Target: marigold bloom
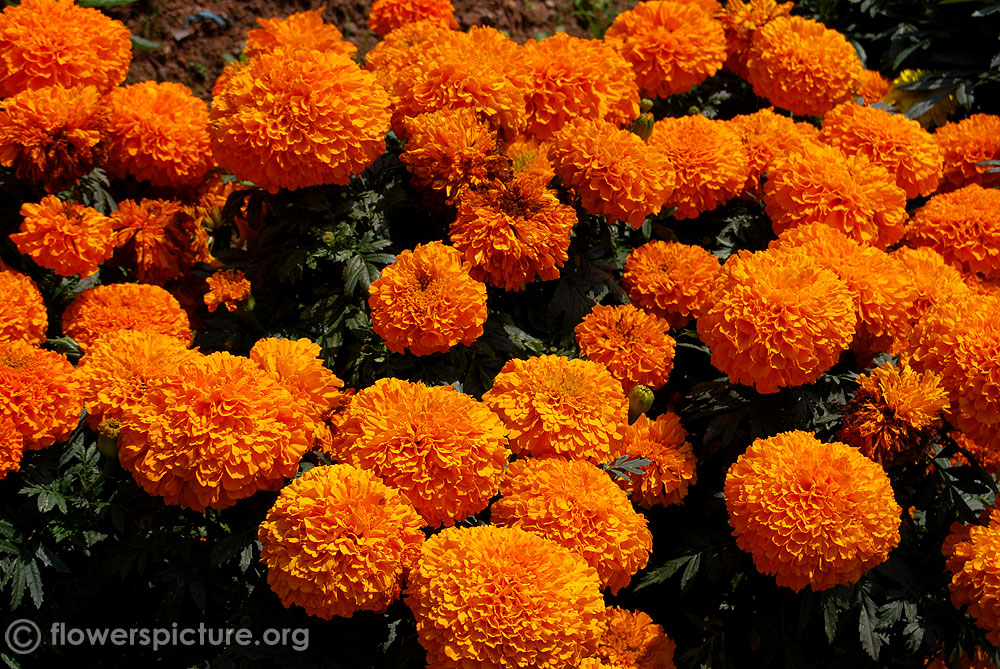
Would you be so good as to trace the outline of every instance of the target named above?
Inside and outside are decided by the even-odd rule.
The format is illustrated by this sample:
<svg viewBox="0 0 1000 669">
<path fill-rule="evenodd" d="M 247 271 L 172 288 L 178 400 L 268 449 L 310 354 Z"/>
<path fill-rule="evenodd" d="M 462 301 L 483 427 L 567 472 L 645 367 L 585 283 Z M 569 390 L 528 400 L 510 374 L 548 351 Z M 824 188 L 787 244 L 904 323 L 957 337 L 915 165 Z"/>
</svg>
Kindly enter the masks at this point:
<svg viewBox="0 0 1000 669">
<path fill-rule="evenodd" d="M 250 297 L 251 291 L 251 283 L 240 270 L 218 270 L 206 279 L 210 290 L 204 296 L 204 301 L 209 311 L 214 313 L 220 306 L 225 306 L 228 311 L 232 312 L 236 310 L 240 304 Z"/>
<path fill-rule="evenodd" d="M 427 669 L 456 669 L 469 666 L 556 668 L 577 666 L 581 659 L 594 653 L 604 628 L 604 608 L 597 572 L 578 555 L 548 539 L 520 529 L 485 525 L 463 529 L 449 528 L 427 540 L 408 580 L 405 599 L 416 620 L 418 640 L 427 652 Z"/>
<path fill-rule="evenodd" d="M 631 305 L 606 306 L 596 305 L 575 328 L 576 340 L 581 352 L 586 358 L 602 364 L 622 383 L 624 391 L 629 392 L 635 385 L 644 385 L 655 391 L 665 384 L 672 369 L 676 342 L 668 333 L 670 325 L 666 320 L 645 312 Z"/>
<path fill-rule="evenodd" d="M 401 491 L 429 526 L 450 525 L 484 509 L 498 490 L 509 454 L 506 444 L 506 428 L 486 406 L 448 386 L 428 386 L 386 377 L 355 395 L 334 437 L 333 452 L 338 459 L 372 471 L 387 484 Z"/>
<path fill-rule="evenodd" d="M 721 263 L 718 258 L 699 246 L 657 240 L 653 240 L 633 250 L 627 258 L 624 269 L 624 283 L 627 287 L 630 301 L 646 311 L 665 319 L 674 328 L 682 328 L 693 318 L 698 318 L 707 306 L 714 280 L 721 270 Z"/>
<path fill-rule="evenodd" d="M 792 152 L 774 161 L 763 189 L 765 207 L 776 233 L 804 223 L 820 222 L 834 227 L 859 242 L 885 249 L 901 240 L 907 216 L 905 208 L 906 194 L 887 170 L 862 156 L 847 156 L 837 148 L 814 144 L 804 150 Z"/>
<path fill-rule="evenodd" d="M 747 77 L 746 61 L 754 32 L 776 18 L 788 15 L 794 4 L 790 2 L 779 3 L 775 0 L 751 0 L 747 3 L 740 0 L 729 0 L 724 8 L 718 15 L 725 31 L 727 56 L 725 67 L 745 78 Z"/>
<path fill-rule="evenodd" d="M 23 439 L 10 417 L 5 415 L 0 415 L 0 481 L 9 473 L 19 470 L 21 460 L 23 456 Z"/>
<path fill-rule="evenodd" d="M 856 582 L 865 572 L 886 560 L 890 552 L 899 542 L 900 506 L 896 503 L 889 479 L 882 467 L 848 445 L 839 442 L 821 443 L 813 434 L 792 430 L 767 439 L 757 439 L 729 469 L 724 488 L 726 503 L 737 544 L 752 555 L 756 567 L 762 573 L 776 576 L 777 584 L 798 591 L 809 585 L 814 592 Z"/>
<path fill-rule="evenodd" d="M 655 123 L 649 145 L 664 154 L 675 173 L 675 187 L 664 203 L 665 207 L 677 207 L 673 215 L 677 219 L 693 218 L 704 212 L 712 210 L 740 194 L 749 176 L 748 156 L 739 133 L 726 122 L 715 120 L 697 114 L 678 118 L 664 118 Z"/>
<path fill-rule="evenodd" d="M 892 90 L 893 86 L 892 82 L 887 79 L 877 70 L 864 69 L 861 74 L 861 79 L 857 90 L 854 96 L 862 98 L 864 104 L 869 105 L 879 102 Z"/>
<path fill-rule="evenodd" d="M 510 465 L 500 487 L 501 498 L 491 506 L 491 520 L 495 525 L 516 527 L 546 537 L 584 557 L 588 564 L 597 569 L 602 585 L 615 594 L 629 583 L 631 576 L 647 564 L 652 545 L 652 537 L 645 518 L 634 510 L 625 491 L 619 488 L 602 469 L 587 461 L 555 458 L 529 458 L 516 461 Z"/>
<path fill-rule="evenodd" d="M 676 645 L 665 633 L 661 626 L 653 623 L 649 615 L 641 611 L 630 611 L 610 606 L 606 611 L 606 629 L 600 640 L 598 649 L 593 657 L 600 661 L 600 667 L 639 669 L 675 669 L 673 658 Z"/>
<path fill-rule="evenodd" d="M 853 294 L 842 279 L 821 265 L 801 248 L 779 252 L 771 251 L 752 253 L 742 251 L 726 260 L 711 299 L 711 305 L 698 320 L 697 329 L 701 340 L 711 349 L 713 366 L 729 375 L 730 382 L 753 385 L 759 393 L 774 393 L 780 388 L 812 383 L 835 364 L 854 336 L 857 319 Z"/>
<path fill-rule="evenodd" d="M 19 232 L 10 236 L 21 253 L 31 256 L 38 264 L 63 276 L 79 275 L 83 278 L 91 275 L 98 270 L 101 263 L 111 257 L 114 251 L 114 233 L 111 220 L 93 208 L 70 202 L 63 201 L 52 194 L 43 198 L 40 203 L 24 203 L 19 213 L 24 217 Z"/>
<path fill-rule="evenodd" d="M 344 464 L 314 467 L 283 489 L 257 532 L 262 545 L 260 561 L 268 567 L 268 585 L 280 596 L 283 606 L 299 605 L 309 614 L 328 620 L 335 616 L 351 617 L 358 611 L 382 612 L 399 597 L 404 576 L 417 557 L 424 538 L 420 517 L 402 494 L 382 482 L 372 473 Z"/>
<path fill-rule="evenodd" d="M 947 568 L 953 575 L 949 587 L 953 604 L 959 608 L 965 607 L 975 620 L 977 626 L 986 631 L 987 640 L 994 645 L 1000 645 L 1000 510 L 995 507 L 990 510 L 989 521 L 984 525 L 963 526 L 957 523 L 952 524 L 951 533 L 944 542 L 942 552 L 947 560 Z"/>
<path fill-rule="evenodd" d="M 368 20 L 368 27 L 380 38 L 405 25 L 419 21 L 429 21 L 448 29 L 458 29 L 458 23 L 454 14 L 455 10 L 451 0 L 376 0 L 372 3 Z"/>
<path fill-rule="evenodd" d="M 132 200 L 125 200 L 119 203 L 119 209 L 111 214 L 112 225 L 115 229 L 115 246 L 125 246 L 124 254 L 130 265 L 134 264 L 136 277 L 139 281 L 158 284 L 181 278 L 194 263 L 210 261 L 207 233 L 192 216 L 191 211 L 180 202 L 172 200 L 144 199 L 137 203 Z"/>
<path fill-rule="evenodd" d="M 67 308 L 62 315 L 62 329 L 65 334 L 73 338 L 85 353 L 101 334 L 122 330 L 132 330 L 161 333 L 178 339 L 186 346 L 190 344 L 192 335 L 187 315 L 169 292 L 157 286 L 145 284 L 112 284 L 93 287 L 81 292 Z"/>
<path fill-rule="evenodd" d="M 605 34 L 604 40 L 619 51 L 635 70 L 638 86 L 643 95 L 654 97 L 665 97 L 687 91 L 716 73 L 726 60 L 726 39 L 722 24 L 708 11 L 694 3 L 675 2 L 670 0 L 649 0 L 619 14 Z"/>
<path fill-rule="evenodd" d="M 561 203 L 554 192 L 544 187 L 538 179 L 530 175 L 522 175 L 505 182 L 497 181 L 487 188 L 466 191 L 459 197 L 456 217 L 450 226 L 449 238 L 468 264 L 470 277 L 509 291 L 518 291 L 538 277 L 544 281 L 559 278 L 560 269 L 567 260 L 571 232 L 578 219 L 573 208 Z"/>
<path fill-rule="evenodd" d="M 14 340 L 22 340 L 32 344 L 41 344 L 45 342 L 48 323 L 48 313 L 41 294 L 34 280 L 28 276 L 12 270 L 0 269 L 0 295 L 4 295 L 0 302 L 0 342 Z"/>
<path fill-rule="evenodd" d="M 203 511 L 207 508 L 223 509 L 260 490 L 275 490 L 296 473 L 302 455 L 312 444 L 306 422 L 288 391 L 251 360 L 217 352 L 181 366 L 178 373 L 149 388 L 143 408 L 127 414 L 119 438 L 119 460 L 146 492 L 163 497 L 166 503 Z"/>
<path fill-rule="evenodd" d="M 294 189 L 321 184 L 347 184 L 352 176 L 360 173 L 385 151 L 384 136 L 389 127 L 389 98 L 370 73 L 364 71 L 346 54 L 280 47 L 273 52 L 261 54 L 231 76 L 213 100 L 210 116 L 213 154 L 218 163 L 241 179 L 249 180 L 273 193 L 280 188 Z"/>
<path fill-rule="evenodd" d="M 754 32 L 747 59 L 747 80 L 752 84 L 754 93 L 769 100 L 774 105 L 798 115 L 821 116 L 851 95 L 857 89 L 863 67 L 854 49 L 842 33 L 827 28 L 820 22 L 796 16 L 776 18 Z"/>
<path fill-rule="evenodd" d="M 48 192 L 55 192 L 71 186 L 79 177 L 91 171 L 102 157 L 103 147 L 99 145 L 106 133 L 109 113 L 94 86 L 67 88 L 57 85 L 38 89 L 29 89 L 0 102 L 0 165 L 12 168 L 18 178 L 42 184 Z"/>
<path fill-rule="evenodd" d="M 813 125 L 802 122 L 796 122 L 785 116 L 778 115 L 770 108 L 766 108 L 749 115 L 739 115 L 728 121 L 741 137 L 748 160 L 748 177 L 741 195 L 748 195 L 759 199 L 762 194 L 761 187 L 762 177 L 769 170 L 774 159 L 795 150 L 803 150 L 817 141 L 818 131 Z"/>
<path fill-rule="evenodd" d="M 898 261 L 907 272 L 911 289 L 913 293 L 913 300 L 908 310 L 909 322 L 911 326 L 920 320 L 927 311 L 936 304 L 962 298 L 971 292 L 959 270 L 946 262 L 941 254 L 929 246 L 923 246 L 917 248 L 901 247 L 892 252 L 891 256 Z"/>
<path fill-rule="evenodd" d="M 959 122 L 945 124 L 934 132 L 933 136 L 942 150 L 944 162 L 942 188 L 951 189 L 973 184 L 989 187 L 1000 185 L 1000 173 L 989 173 L 995 166 L 980 163 L 1000 159 L 1000 116 L 985 114 L 975 114 Z"/>
<path fill-rule="evenodd" d="M 548 156 L 549 143 L 521 139 L 511 143 L 505 148 L 505 153 L 510 160 L 513 174 L 529 176 L 536 179 L 544 186 L 548 186 L 555 176 L 554 170 Z"/>
<path fill-rule="evenodd" d="M 125 78 L 131 58 L 130 30 L 121 22 L 110 18 L 97 9 L 80 7 L 72 0 L 24 0 L 18 4 L 6 6 L 0 16 L 0 97 L 9 97 L 25 90 L 57 85 L 68 87 L 91 85 L 104 92 L 121 83 Z"/>
<path fill-rule="evenodd" d="M 397 256 L 396 261 L 384 269 L 381 277 L 369 286 L 373 330 L 385 340 L 390 350 L 400 353 L 407 349 L 416 356 L 446 351 L 458 344 L 471 345 L 483 332 L 483 325 L 487 317 L 485 284 L 471 278 L 460 252 L 439 242 L 417 245 L 413 251 L 405 250 Z"/>
<path fill-rule="evenodd" d="M 421 51 L 422 46 L 431 43 L 451 31 L 432 20 L 422 20 L 406 24 L 390 32 L 365 55 L 365 67 L 375 75 L 378 82 L 388 91 L 395 91 L 398 75 L 406 69 L 413 60 L 412 56 Z"/>
<path fill-rule="evenodd" d="M 354 44 L 343 39 L 343 35 L 335 25 L 323 23 L 322 15 L 324 8 L 319 9 L 293 13 L 286 18 L 258 18 L 257 22 L 261 27 L 248 31 L 244 53 L 248 59 L 264 54 L 271 53 L 278 48 L 284 46 L 324 52 L 340 53 L 353 58 L 358 48 Z"/>
<path fill-rule="evenodd" d="M 538 457 L 550 455 L 591 460 L 596 463 L 606 463 L 623 438 L 628 418 L 628 402 L 619 382 L 600 363 L 551 355 L 509 360 L 494 380 L 492 388 L 483 395 L 483 402 L 498 414 L 510 431 L 511 448 L 515 454 L 528 454 Z"/>
<path fill-rule="evenodd" d="M 989 278 L 1000 278 L 1000 191 L 973 183 L 955 191 L 935 195 L 922 207 L 915 212 L 907 229 L 907 241 L 918 246 L 930 246 L 940 253 L 947 262 L 969 272 L 978 272 Z"/>
<path fill-rule="evenodd" d="M 0 341 L 0 419 L 9 418 L 22 439 L 24 450 L 37 450 L 67 439 L 79 423 L 83 402 L 81 385 L 65 355 L 42 349 L 24 341 Z"/>
<path fill-rule="evenodd" d="M 577 118 L 568 122 L 553 138 L 550 155 L 556 174 L 580 196 L 583 207 L 592 213 L 605 215 L 611 220 L 624 220 L 634 228 L 641 227 L 646 217 L 658 213 L 674 187 L 675 178 L 669 162 L 661 152 L 646 144 L 636 135 L 609 122 Z"/>
<path fill-rule="evenodd" d="M 641 476 L 633 475 L 630 481 L 618 480 L 619 485 L 631 492 L 633 501 L 643 508 L 650 509 L 655 506 L 667 506 L 681 503 L 691 485 L 697 482 L 696 464 L 697 460 L 678 415 L 668 410 L 652 421 L 644 414 L 628 427 L 619 454 L 637 458 L 644 458 L 651 461 Z"/>
<path fill-rule="evenodd" d="M 843 409 L 843 426 L 838 438 L 859 449 L 866 456 L 885 466 L 906 462 L 914 462 L 922 458 L 931 446 L 931 439 L 941 425 L 941 412 L 948 407 L 948 399 L 939 375 L 932 372 L 918 373 L 907 367 L 900 369 L 890 364 L 883 364 L 869 373 L 858 377 L 859 386 Z"/>
</svg>

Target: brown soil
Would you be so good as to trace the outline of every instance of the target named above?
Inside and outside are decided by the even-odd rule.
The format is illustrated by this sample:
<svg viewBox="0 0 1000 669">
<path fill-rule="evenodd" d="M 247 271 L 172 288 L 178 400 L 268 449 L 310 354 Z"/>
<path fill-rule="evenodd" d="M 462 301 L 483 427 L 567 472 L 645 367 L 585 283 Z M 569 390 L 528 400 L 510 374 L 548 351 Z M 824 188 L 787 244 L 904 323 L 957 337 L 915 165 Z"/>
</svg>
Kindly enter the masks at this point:
<svg viewBox="0 0 1000 669">
<path fill-rule="evenodd" d="M 357 45 L 362 55 L 378 41 L 366 25 L 371 0 L 329 0 L 325 3 L 306 0 L 139 0 L 133 4 L 110 10 L 110 14 L 126 23 L 134 35 L 159 44 L 155 49 L 135 52 L 127 83 L 146 80 L 177 81 L 188 85 L 197 95 L 208 98 L 213 83 L 229 57 L 237 57 L 242 50 L 247 31 L 257 27 L 256 18 L 285 17 L 297 11 L 325 7 L 324 20 L 336 25 L 348 39 Z M 548 35 L 560 30 L 579 36 L 589 36 L 588 24 L 574 16 L 573 0 L 453 0 L 460 26 L 489 25 L 503 31 L 519 42 Z M 623 0 L 620 5 L 632 4 Z"/>
</svg>

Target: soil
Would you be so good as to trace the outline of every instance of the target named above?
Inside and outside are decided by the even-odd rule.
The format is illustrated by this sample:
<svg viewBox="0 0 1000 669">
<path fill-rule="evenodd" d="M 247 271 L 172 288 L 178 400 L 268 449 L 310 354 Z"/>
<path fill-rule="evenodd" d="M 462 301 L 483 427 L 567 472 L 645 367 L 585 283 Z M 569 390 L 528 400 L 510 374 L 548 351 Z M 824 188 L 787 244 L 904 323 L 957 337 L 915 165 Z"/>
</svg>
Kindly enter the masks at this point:
<svg viewBox="0 0 1000 669">
<path fill-rule="evenodd" d="M 366 26 L 371 0 L 329 0 L 325 3 L 306 0 L 139 0 L 133 4 L 107 10 L 109 14 L 127 24 L 133 35 L 156 44 L 156 48 L 135 51 L 127 83 L 149 80 L 181 82 L 189 86 L 195 94 L 207 99 L 213 83 L 228 59 L 240 55 L 249 30 L 258 27 L 257 18 L 285 17 L 294 12 L 325 7 L 323 17 L 329 23 L 334 23 L 348 39 L 356 45 L 363 56 L 378 40 Z M 453 0 L 458 21 L 463 29 L 473 25 L 488 25 L 504 31 L 513 39 L 520 42 L 562 31 L 579 36 L 590 36 L 590 27 L 586 20 L 574 15 L 574 5 L 586 6 L 592 3 L 569 0 Z M 633 3 L 623 1 L 614 3 L 623 6 Z"/>
</svg>

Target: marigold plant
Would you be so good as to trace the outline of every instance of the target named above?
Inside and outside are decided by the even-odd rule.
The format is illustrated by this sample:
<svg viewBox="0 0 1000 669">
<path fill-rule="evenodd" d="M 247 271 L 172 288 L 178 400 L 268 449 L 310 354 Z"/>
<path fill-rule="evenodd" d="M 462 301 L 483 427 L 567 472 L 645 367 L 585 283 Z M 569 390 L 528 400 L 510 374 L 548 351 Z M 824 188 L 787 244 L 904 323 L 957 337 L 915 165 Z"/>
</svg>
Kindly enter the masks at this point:
<svg viewBox="0 0 1000 669">
<path fill-rule="evenodd" d="M 953 574 L 949 587 L 953 604 L 958 608 L 966 607 L 980 628 L 987 632 L 986 636 L 990 643 L 1000 646 L 1000 511 L 995 507 L 989 510 L 989 520 L 983 525 L 964 526 L 957 523 L 953 524 L 951 533 L 944 542 L 942 551 L 947 560 L 947 569 Z"/>
<path fill-rule="evenodd" d="M 455 29 L 459 27 L 454 14 L 455 10 L 451 0 L 376 0 L 372 3 L 368 19 L 368 27 L 379 37 L 383 37 L 402 26 L 419 21 L 429 21 L 449 29 Z"/>
<path fill-rule="evenodd" d="M 906 232 L 907 241 L 916 246 L 930 246 L 940 253 L 946 261 L 966 271 L 981 273 L 988 278 L 1000 278 L 1000 191 L 973 183 L 954 191 L 936 195 L 914 213 Z"/>
<path fill-rule="evenodd" d="M 622 383 L 623 389 L 627 392 L 637 385 L 644 385 L 655 391 L 665 384 L 672 369 L 676 342 L 668 333 L 670 325 L 667 321 L 653 314 L 647 313 L 631 305 L 606 306 L 596 305 L 582 320 L 575 329 L 576 340 L 582 354 L 589 359 L 602 364 Z"/>
<path fill-rule="evenodd" d="M 1000 116 L 988 114 L 974 114 L 960 121 L 946 124 L 936 130 L 933 136 L 941 148 L 943 155 L 943 180 L 942 189 L 952 189 L 975 183 L 987 188 L 1000 185 L 1000 172 L 989 172 L 994 166 L 982 163 L 986 161 L 1000 160 Z"/>
<path fill-rule="evenodd" d="M 144 199 L 140 201 L 124 200 L 119 203 L 119 209 L 110 215 L 115 232 L 115 246 L 124 247 L 122 258 L 130 266 L 134 267 L 136 277 L 139 281 L 160 284 L 183 278 L 194 263 L 210 261 L 207 233 L 197 222 L 188 207 L 176 200 Z"/>
<path fill-rule="evenodd" d="M 699 246 L 659 240 L 654 240 L 634 249 L 626 260 L 623 279 L 632 303 L 666 320 L 674 328 L 682 328 L 693 318 L 698 318 L 707 306 L 714 281 L 721 268 L 721 263 L 718 258 Z"/>
<path fill-rule="evenodd" d="M 192 334 L 188 318 L 175 297 L 161 287 L 144 284 L 108 284 L 94 287 L 81 292 L 65 310 L 62 317 L 62 329 L 65 334 L 73 338 L 84 352 L 100 335 L 121 330 L 132 330 L 161 333 L 176 338 L 186 345 L 191 344 Z"/>
<path fill-rule="evenodd" d="M 42 296 L 34 280 L 22 273 L 0 268 L 0 294 L 4 295 L 0 303 L 0 341 L 20 340 L 33 344 L 41 344 L 45 341 L 48 324 L 48 313 Z"/>
<path fill-rule="evenodd" d="M 67 439 L 79 423 L 83 405 L 81 384 L 65 355 L 42 349 L 24 341 L 0 341 L 0 419 L 9 418 L 23 441 L 23 450 L 37 450 Z"/>
<path fill-rule="evenodd" d="M 248 31 L 244 53 L 248 59 L 263 54 L 270 53 L 282 46 L 325 52 L 340 53 L 350 57 L 355 55 L 357 48 L 354 44 L 343 39 L 343 35 L 335 25 L 324 23 L 322 18 L 323 8 L 293 13 L 286 18 L 257 18 L 258 28 Z"/>
<path fill-rule="evenodd" d="M 206 279 L 210 291 L 204 295 L 204 301 L 209 311 L 214 313 L 220 306 L 224 306 L 230 312 L 236 311 L 240 304 L 246 301 L 251 296 L 251 284 L 241 270 L 218 270 Z"/>
<path fill-rule="evenodd" d="M 656 506 L 667 506 L 681 503 L 687 494 L 690 486 L 697 482 L 697 460 L 679 416 L 668 410 L 652 421 L 644 414 L 628 427 L 619 454 L 651 460 L 641 475 L 631 475 L 628 481 L 618 480 L 619 485 L 631 492 L 632 500 L 643 508 L 650 509 Z"/>
<path fill-rule="evenodd" d="M 94 274 L 102 263 L 113 255 L 115 237 L 111 219 L 92 208 L 62 200 L 50 194 L 38 203 L 25 203 L 19 211 L 23 217 L 19 233 L 10 236 L 21 253 L 31 256 L 38 264 L 63 276 L 79 275 L 84 278 Z"/>
</svg>

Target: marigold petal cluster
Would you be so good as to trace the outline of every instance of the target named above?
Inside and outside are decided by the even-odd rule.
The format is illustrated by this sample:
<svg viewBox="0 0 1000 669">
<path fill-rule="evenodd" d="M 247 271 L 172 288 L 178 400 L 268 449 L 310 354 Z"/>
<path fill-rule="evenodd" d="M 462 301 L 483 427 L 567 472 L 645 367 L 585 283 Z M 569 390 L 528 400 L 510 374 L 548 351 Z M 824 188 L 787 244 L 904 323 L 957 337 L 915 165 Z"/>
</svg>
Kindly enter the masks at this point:
<svg viewBox="0 0 1000 669">
<path fill-rule="evenodd" d="M 740 135 L 748 160 L 748 176 L 741 195 L 748 195 L 759 199 L 762 194 L 761 185 L 763 177 L 775 159 L 792 151 L 805 149 L 817 141 L 818 131 L 813 125 L 803 122 L 796 122 L 789 118 L 775 113 L 772 108 L 766 108 L 749 115 L 739 115 L 728 121 Z"/>
<path fill-rule="evenodd" d="M 974 183 L 953 191 L 933 196 L 927 203 L 915 212 L 907 229 L 907 241 L 916 246 L 930 246 L 940 253 L 946 261 L 968 272 L 978 272 L 989 278 L 1000 278 L 1000 190 L 982 187 Z"/>
<path fill-rule="evenodd" d="M 79 422 L 83 406 L 83 400 L 81 384 L 65 355 L 42 349 L 24 341 L 0 341 L 0 419 L 9 418 L 22 439 L 24 450 L 37 450 L 68 438 Z"/>
<path fill-rule="evenodd" d="M 981 163 L 1000 159 L 1000 116 L 987 114 L 974 114 L 960 121 L 946 124 L 936 130 L 933 135 L 943 153 L 943 181 L 942 188 L 958 188 L 974 183 L 988 188 L 1000 185 L 1000 173 L 991 173 L 992 165 Z"/>
<path fill-rule="evenodd" d="M 583 658 L 593 654 L 604 629 L 604 605 L 597 572 L 577 554 L 544 537 L 513 527 L 498 527 L 488 525 L 468 528 L 449 528 L 427 540 L 408 580 L 405 599 L 416 620 L 418 640 L 427 653 L 427 669 L 457 669 L 474 665 L 503 668 L 526 667 L 552 669 L 577 666 Z"/>
<path fill-rule="evenodd" d="M 1000 513 L 995 506 L 991 511 L 988 522 L 984 525 L 963 526 L 957 523 L 953 524 L 951 531 L 942 548 L 948 570 L 953 574 L 949 587 L 953 604 L 959 608 L 965 607 L 975 620 L 977 626 L 986 631 L 987 640 L 994 645 L 1000 645 Z"/>
<path fill-rule="evenodd" d="M 33 344 L 41 344 L 45 341 L 48 324 L 48 314 L 43 298 L 35 282 L 29 276 L 12 270 L 0 269 L 0 294 L 3 298 L 0 302 L 0 341 L 20 340 Z"/>
<path fill-rule="evenodd" d="M 40 203 L 25 203 L 19 213 L 24 217 L 19 232 L 10 236 L 21 253 L 32 257 L 40 266 L 49 269 L 62 276 L 79 275 L 82 279 L 97 272 L 101 263 L 113 256 L 115 236 L 111 220 L 93 208 L 61 200 L 52 194 L 43 198 Z"/>
<path fill-rule="evenodd" d="M 754 33 L 775 18 L 789 15 L 794 3 L 790 2 L 779 3 L 775 0 L 751 0 L 747 2 L 740 0 L 729 0 L 722 11 L 717 14 L 725 30 L 727 57 L 724 67 L 746 79 L 747 73 L 746 62 Z"/>
<path fill-rule="evenodd" d="M 431 20 L 422 20 L 406 24 L 390 32 L 365 55 L 365 67 L 374 74 L 378 82 L 387 91 L 391 92 L 395 90 L 400 73 L 406 70 L 418 54 L 423 53 L 423 48 L 448 35 L 450 30 Z"/>
<path fill-rule="evenodd" d="M 79 294 L 62 314 L 62 329 L 65 334 L 73 338 L 85 353 L 100 335 L 121 330 L 133 330 L 147 332 L 155 332 L 176 338 L 186 346 L 190 344 L 192 335 L 188 317 L 175 298 L 161 287 L 145 284 L 108 284 L 88 289 Z"/>
<path fill-rule="evenodd" d="M 343 39 L 343 35 L 335 25 L 323 23 L 322 15 L 324 8 L 293 13 L 286 18 L 257 18 L 258 28 L 248 31 L 244 53 L 248 59 L 263 54 L 271 53 L 278 48 L 285 46 L 315 51 L 340 53 L 353 58 L 358 49 L 354 44 Z"/>
<path fill-rule="evenodd" d="M 949 437 L 955 441 L 957 445 L 969 452 L 980 466 L 990 475 L 995 477 L 1000 475 L 1000 449 L 985 448 L 975 441 L 971 439 L 964 433 L 956 431 L 949 433 Z M 959 454 L 958 461 L 965 464 L 967 460 L 963 455 Z"/>
<path fill-rule="evenodd" d="M 6 477 L 8 473 L 19 470 L 21 460 L 23 456 L 23 439 L 10 417 L 5 415 L 0 415 L 0 480 Z"/>
<path fill-rule="evenodd" d="M 893 86 L 892 82 L 884 77 L 879 71 L 866 69 L 861 72 L 861 79 L 854 96 L 861 98 L 865 105 L 872 105 L 883 100 L 884 97 L 892 90 Z"/>
<path fill-rule="evenodd" d="M 204 301 L 210 312 L 215 312 L 220 306 L 224 306 L 228 311 L 233 312 L 251 295 L 251 283 L 240 270 L 218 270 L 206 279 L 210 290 L 204 296 Z"/>
<path fill-rule="evenodd" d="M 368 27 L 380 38 L 405 25 L 420 21 L 428 21 L 449 29 L 458 29 L 458 23 L 455 17 L 455 10 L 451 0 L 376 0 L 372 3 L 368 20 Z"/>
<path fill-rule="evenodd" d="M 525 175 L 536 179 L 544 186 L 548 186 L 556 175 L 548 156 L 549 144 L 545 142 L 539 142 L 535 140 L 520 139 L 510 143 L 504 151 L 511 162 L 511 167 L 515 175 Z"/>
<path fill-rule="evenodd" d="M 913 294 L 913 300 L 908 309 L 909 322 L 911 326 L 919 321 L 930 308 L 939 303 L 962 299 L 971 292 L 960 271 L 955 267 L 949 264 L 939 252 L 927 245 L 915 248 L 901 247 L 892 252 L 891 256 L 898 261 L 907 273 L 910 288 Z"/>
<path fill-rule="evenodd" d="M 854 583 L 868 570 L 886 560 L 891 550 L 898 544 L 901 509 L 895 499 L 889 479 L 882 467 L 842 442 L 822 443 L 814 435 L 797 430 L 755 441 L 728 470 L 724 488 L 726 503 L 737 544 L 752 555 L 756 567 L 762 573 L 776 576 L 777 584 L 799 591 L 808 586 L 817 591 Z"/>
<path fill-rule="evenodd" d="M 683 327 L 693 318 L 698 318 L 707 306 L 714 282 L 721 269 L 721 262 L 717 257 L 699 246 L 670 241 L 654 240 L 635 248 L 627 258 L 624 269 L 624 282 L 627 287 L 630 301 L 637 306 L 666 320 L 674 329 Z"/>
<path fill-rule="evenodd" d="M 588 359 L 602 364 L 622 383 L 624 391 L 629 392 L 635 385 L 644 385 L 655 391 L 665 384 L 672 370 L 676 343 L 669 334 L 670 324 L 660 317 L 643 311 L 629 304 L 613 306 L 596 305 L 575 328 L 575 337 L 581 352 Z"/>
<path fill-rule="evenodd" d="M 606 629 L 600 640 L 598 648 L 593 658 L 599 661 L 597 666 L 612 669 L 675 669 L 673 658 L 676 646 L 675 642 L 668 637 L 661 626 L 654 623 L 648 614 L 641 611 L 631 611 L 610 606 L 606 611 Z"/>
<path fill-rule="evenodd" d="M 697 460 L 679 416 L 668 410 L 652 421 L 644 414 L 628 427 L 619 453 L 634 458 L 643 458 L 652 461 L 645 467 L 643 475 L 633 475 L 629 481 L 619 480 L 619 485 L 631 492 L 632 500 L 643 508 L 650 509 L 656 506 L 667 506 L 681 503 L 688 492 L 690 486 L 697 482 Z"/>
<path fill-rule="evenodd" d="M 110 217 L 115 231 L 115 246 L 124 247 L 123 256 L 130 266 L 134 266 L 136 279 L 143 282 L 159 284 L 182 278 L 194 263 L 210 261 L 207 233 L 193 216 L 191 210 L 182 203 L 176 200 L 144 199 L 138 202 L 127 200 L 120 201 L 118 210 L 112 213 Z"/>
</svg>

